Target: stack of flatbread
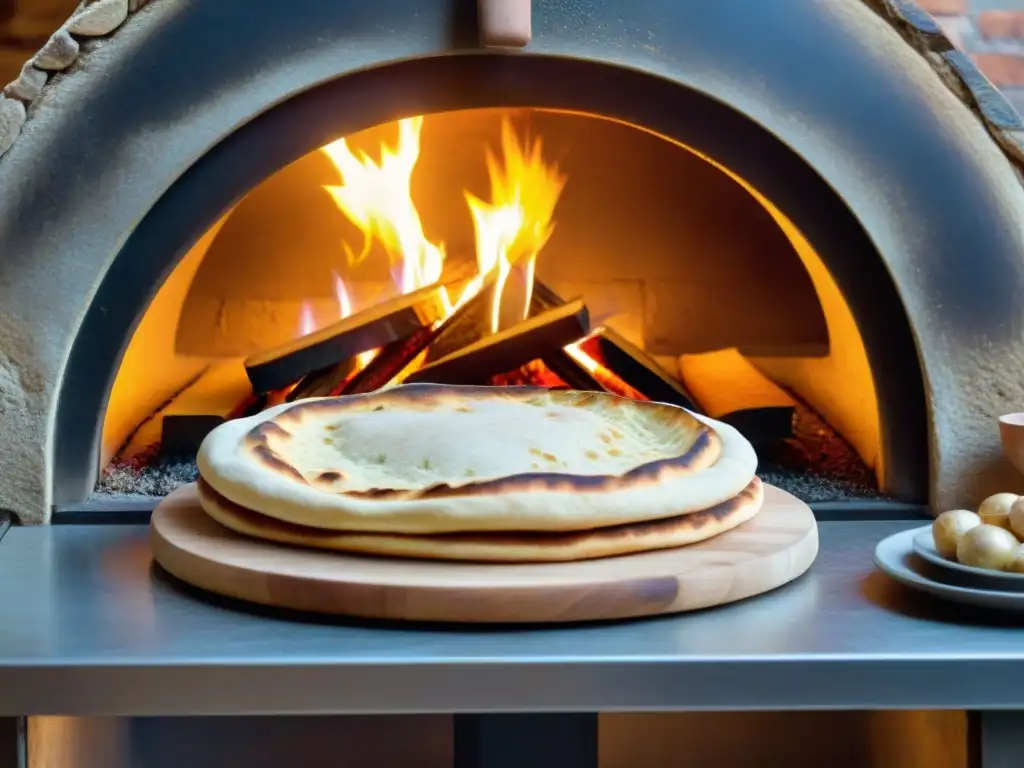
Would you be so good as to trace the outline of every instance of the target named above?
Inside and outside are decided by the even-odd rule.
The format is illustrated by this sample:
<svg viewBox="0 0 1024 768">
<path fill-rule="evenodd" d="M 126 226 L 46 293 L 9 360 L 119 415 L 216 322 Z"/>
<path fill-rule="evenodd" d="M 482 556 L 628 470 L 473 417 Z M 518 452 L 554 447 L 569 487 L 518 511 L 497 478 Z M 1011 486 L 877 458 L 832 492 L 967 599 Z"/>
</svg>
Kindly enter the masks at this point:
<svg viewBox="0 0 1024 768">
<path fill-rule="evenodd" d="M 410 384 L 371 394 L 307 400 L 275 407 L 255 416 L 227 422 L 209 434 L 199 452 L 199 495 L 204 511 L 223 526 L 242 534 L 285 544 L 381 556 L 496 562 L 558 562 L 604 557 L 682 546 L 715 536 L 755 516 L 763 496 L 753 447 L 732 427 L 670 405 L 635 401 L 607 394 L 526 387 L 468 387 Z"/>
</svg>

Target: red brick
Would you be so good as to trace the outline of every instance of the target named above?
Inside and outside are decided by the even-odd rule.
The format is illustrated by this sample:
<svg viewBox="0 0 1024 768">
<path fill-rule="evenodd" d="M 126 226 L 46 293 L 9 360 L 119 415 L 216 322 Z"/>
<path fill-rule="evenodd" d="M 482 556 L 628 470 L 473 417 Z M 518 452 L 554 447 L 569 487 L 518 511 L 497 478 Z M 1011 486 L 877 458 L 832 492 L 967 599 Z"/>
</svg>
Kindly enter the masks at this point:
<svg viewBox="0 0 1024 768">
<path fill-rule="evenodd" d="M 977 23 L 979 29 L 984 37 L 992 39 L 1024 39 L 1024 11 L 986 11 L 978 14 Z"/>
<path fill-rule="evenodd" d="M 933 15 L 965 15 L 967 12 L 968 0 L 917 0 L 918 5 Z"/>
<path fill-rule="evenodd" d="M 971 55 L 977 65 L 993 84 L 997 86 L 1024 86 L 1024 56 L 999 53 L 981 53 Z"/>
</svg>

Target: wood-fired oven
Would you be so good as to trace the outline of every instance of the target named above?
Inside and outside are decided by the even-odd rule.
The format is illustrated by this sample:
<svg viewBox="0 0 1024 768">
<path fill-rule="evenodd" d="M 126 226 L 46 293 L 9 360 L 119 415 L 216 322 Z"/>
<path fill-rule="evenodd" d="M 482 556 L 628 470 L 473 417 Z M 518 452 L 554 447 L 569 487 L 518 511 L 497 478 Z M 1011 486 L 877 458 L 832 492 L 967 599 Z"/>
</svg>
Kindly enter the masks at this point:
<svg viewBox="0 0 1024 768">
<path fill-rule="evenodd" d="M 1024 202 L 1018 116 L 926 15 L 900 0 L 772 0 L 535 3 L 529 43 L 520 48 L 482 46 L 475 3 L 419 1 L 271 3 L 92 0 L 55 34 L 0 99 L 0 430 L 0 503 L 26 523 L 48 522 L 52 510 L 162 493 L 189 476 L 189 448 L 210 424 L 287 397 L 334 392 L 385 349 L 455 312 L 467 283 L 491 277 L 468 334 L 442 354 L 432 347 L 406 361 L 404 377 L 442 376 L 432 364 L 475 343 L 489 347 L 458 372 L 455 383 L 540 381 L 559 386 L 609 386 L 735 418 L 762 443 L 766 473 L 818 501 L 875 498 L 953 508 L 1020 484 L 1000 456 L 995 417 L 1021 405 Z M 288 369 L 282 380 L 257 382 L 245 360 L 286 359 L 309 336 L 380 307 L 441 283 L 451 307 L 405 329 Z M 496 357 L 494 332 L 514 339 Z M 503 206 L 522 220 L 502 224 Z"/>
</svg>

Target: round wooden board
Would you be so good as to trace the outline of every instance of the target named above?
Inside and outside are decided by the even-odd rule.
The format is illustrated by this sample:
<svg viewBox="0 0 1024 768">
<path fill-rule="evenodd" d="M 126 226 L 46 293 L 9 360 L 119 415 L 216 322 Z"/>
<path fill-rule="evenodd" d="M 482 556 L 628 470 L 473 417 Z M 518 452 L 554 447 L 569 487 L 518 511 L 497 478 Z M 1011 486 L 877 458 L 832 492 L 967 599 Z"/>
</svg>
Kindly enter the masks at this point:
<svg viewBox="0 0 1024 768">
<path fill-rule="evenodd" d="M 806 572 L 818 552 L 816 520 L 807 505 L 786 492 L 766 484 L 763 508 L 752 520 L 712 539 L 675 549 L 572 563 L 538 564 L 479 564 L 381 558 L 295 548 L 244 537 L 221 526 L 202 512 L 194 485 L 188 485 L 167 496 L 153 513 L 150 534 L 154 558 L 164 569 L 183 581 L 213 593 L 275 607 L 376 619 L 484 623 L 534 623 L 606 620 L 689 611 L 736 601 L 777 588 Z"/>
</svg>

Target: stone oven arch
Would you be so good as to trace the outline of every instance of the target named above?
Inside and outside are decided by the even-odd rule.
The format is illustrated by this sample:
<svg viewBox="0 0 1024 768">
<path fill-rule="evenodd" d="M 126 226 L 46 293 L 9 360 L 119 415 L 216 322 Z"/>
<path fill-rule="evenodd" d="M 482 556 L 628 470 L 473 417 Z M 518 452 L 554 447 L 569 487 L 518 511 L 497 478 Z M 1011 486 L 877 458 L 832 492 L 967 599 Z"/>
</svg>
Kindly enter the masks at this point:
<svg viewBox="0 0 1024 768">
<path fill-rule="evenodd" d="M 162 280 L 204 227 L 268 173 L 339 134 L 409 114 L 477 106 L 522 105 L 581 109 L 642 125 L 685 144 L 734 170 L 775 203 L 815 246 L 845 295 L 864 338 L 878 391 L 889 487 L 901 498 L 952 507 L 1013 483 L 999 452 L 995 415 L 1024 397 L 1024 382 L 1007 377 L 1024 357 L 1023 312 L 1017 299 L 1024 284 L 1024 191 L 990 129 L 907 40 L 906 18 L 894 26 L 861 2 L 719 0 L 711 5 L 658 1 L 624 7 L 613 0 L 537 5 L 531 49 L 517 54 L 469 52 L 473 16 L 442 0 L 390 0 L 373 4 L 312 0 L 300 9 L 277 3 L 255 12 L 240 0 L 156 0 L 133 15 L 113 37 L 98 41 L 32 103 L 21 135 L 0 162 L 0 348 L 4 353 L 0 427 L 9 449 L 0 456 L 0 503 L 28 522 L 46 521 L 51 501 L 77 501 L 92 489 L 105 399 L 132 328 Z"/>
</svg>

